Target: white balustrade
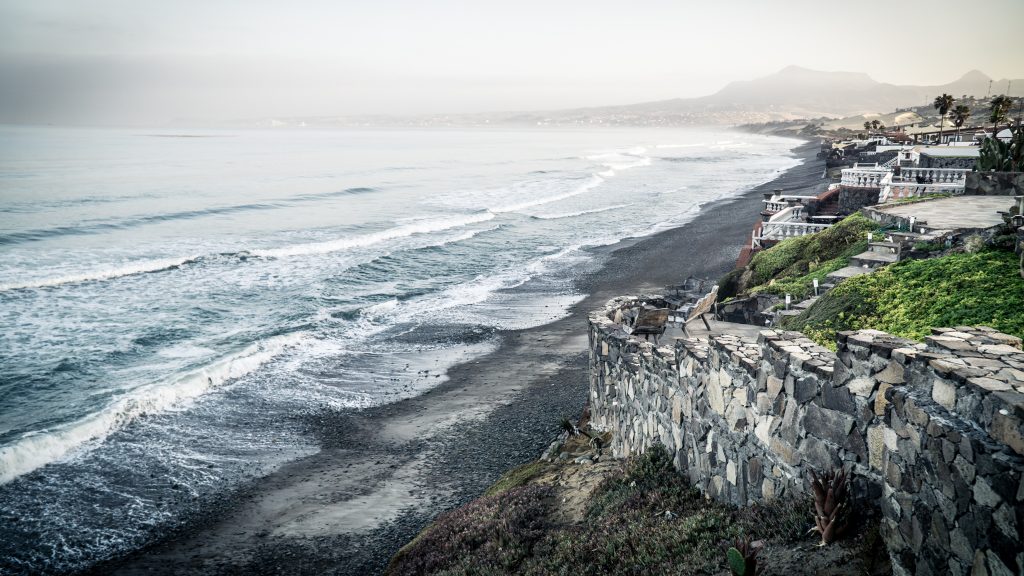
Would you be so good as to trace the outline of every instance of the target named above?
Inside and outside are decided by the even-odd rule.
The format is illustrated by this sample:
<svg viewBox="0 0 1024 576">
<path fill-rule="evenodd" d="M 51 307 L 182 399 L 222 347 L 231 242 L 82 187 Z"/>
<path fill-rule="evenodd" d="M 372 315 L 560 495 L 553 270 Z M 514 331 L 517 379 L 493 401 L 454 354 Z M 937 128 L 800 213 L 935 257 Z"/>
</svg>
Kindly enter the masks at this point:
<svg viewBox="0 0 1024 576">
<path fill-rule="evenodd" d="M 905 167 L 901 168 L 899 176 L 893 178 L 895 182 L 917 182 L 918 179 L 930 181 L 927 183 L 942 184 L 956 184 L 963 186 L 966 179 L 966 174 L 971 171 L 967 169 L 914 168 L 916 167 Z"/>
<path fill-rule="evenodd" d="M 843 169 L 841 172 L 841 185 L 850 187 L 869 188 L 882 188 L 892 179 L 892 173 L 890 169 L 879 167 L 876 163 L 868 167 L 861 167 L 857 164 L 852 168 Z"/>
</svg>

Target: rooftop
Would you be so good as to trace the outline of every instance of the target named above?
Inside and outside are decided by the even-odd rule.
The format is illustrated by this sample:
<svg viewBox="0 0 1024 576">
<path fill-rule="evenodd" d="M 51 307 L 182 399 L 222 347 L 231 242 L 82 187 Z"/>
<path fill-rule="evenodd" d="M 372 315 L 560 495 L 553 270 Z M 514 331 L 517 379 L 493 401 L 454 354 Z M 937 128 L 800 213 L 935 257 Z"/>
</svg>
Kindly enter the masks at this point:
<svg viewBox="0 0 1024 576">
<path fill-rule="evenodd" d="M 975 158 L 979 157 L 979 148 L 974 146 L 944 146 L 940 147 L 932 147 L 922 148 L 920 152 L 923 155 L 927 155 L 932 157 L 953 158 Z"/>
<path fill-rule="evenodd" d="M 993 227 L 1003 222 L 999 212 L 1008 210 L 1014 202 L 1013 197 L 1001 196 L 959 196 L 912 203 L 877 206 L 873 209 L 908 218 L 915 217 L 917 221 L 924 221 L 930 230 L 952 230 L 973 228 L 977 229 Z"/>
</svg>

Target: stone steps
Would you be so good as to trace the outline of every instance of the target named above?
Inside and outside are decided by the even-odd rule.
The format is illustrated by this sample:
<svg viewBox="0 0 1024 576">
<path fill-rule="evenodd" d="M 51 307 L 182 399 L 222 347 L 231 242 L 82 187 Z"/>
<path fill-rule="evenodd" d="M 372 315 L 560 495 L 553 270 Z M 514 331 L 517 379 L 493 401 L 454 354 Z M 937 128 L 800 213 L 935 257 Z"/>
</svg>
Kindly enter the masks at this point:
<svg viewBox="0 0 1024 576">
<path fill-rule="evenodd" d="M 874 241 L 868 243 L 868 251 L 880 253 L 889 253 L 900 254 L 902 247 L 902 243 L 898 242 L 880 241 Z"/>
<path fill-rule="evenodd" d="M 792 308 L 800 311 L 805 310 L 814 304 L 821 296 L 815 296 L 792 305 Z"/>
<path fill-rule="evenodd" d="M 898 254 L 890 253 L 884 253 L 869 251 L 857 255 L 851 258 L 850 262 L 851 266 L 866 267 L 871 269 L 893 263 L 898 261 L 899 257 Z"/>
<path fill-rule="evenodd" d="M 847 266 L 831 273 L 826 277 L 837 283 L 843 280 L 868 273 L 871 270 L 857 266 Z"/>
</svg>

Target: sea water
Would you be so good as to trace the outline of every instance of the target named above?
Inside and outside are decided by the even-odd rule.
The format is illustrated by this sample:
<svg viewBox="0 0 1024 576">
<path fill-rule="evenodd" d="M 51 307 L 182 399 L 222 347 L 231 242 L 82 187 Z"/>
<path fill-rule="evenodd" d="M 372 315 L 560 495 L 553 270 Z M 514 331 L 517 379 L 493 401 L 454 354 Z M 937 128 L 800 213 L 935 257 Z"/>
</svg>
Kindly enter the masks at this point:
<svg viewBox="0 0 1024 576">
<path fill-rule="evenodd" d="M 495 330 L 528 328 L 555 320 L 580 298 L 572 278 L 596 262 L 591 248 L 681 225 L 705 203 L 740 193 L 796 164 L 793 140 L 712 130 L 652 129 L 433 129 L 169 131 L 0 127 L 0 569 L 74 570 L 143 546 L 206 500 L 318 449 L 302 422 L 311 413 L 371 406 L 422 393 L 443 382 L 446 367 L 495 349 Z"/>
</svg>

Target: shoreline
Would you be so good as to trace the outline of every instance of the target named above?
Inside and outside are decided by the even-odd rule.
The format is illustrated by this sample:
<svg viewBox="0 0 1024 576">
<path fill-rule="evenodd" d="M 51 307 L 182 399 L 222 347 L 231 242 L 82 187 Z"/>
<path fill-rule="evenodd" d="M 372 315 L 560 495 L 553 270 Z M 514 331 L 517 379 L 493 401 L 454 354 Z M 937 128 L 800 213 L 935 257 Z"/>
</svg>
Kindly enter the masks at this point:
<svg viewBox="0 0 1024 576">
<path fill-rule="evenodd" d="M 561 418 L 578 419 L 588 394 L 586 314 L 616 295 L 659 291 L 690 276 L 717 278 L 730 271 L 762 205 L 762 191 L 811 185 L 819 180 L 822 169 L 814 164 L 817 145 L 807 141 L 791 151 L 803 162 L 764 184 L 728 198 L 705 204 L 689 222 L 676 228 L 594 249 L 601 263 L 575 281 L 578 289 L 587 295 L 565 317 L 534 329 L 498 332 L 500 340 L 496 351 L 449 369 L 447 381 L 422 395 L 379 407 L 310 416 L 306 424 L 324 448 L 319 453 L 288 464 L 213 505 L 205 516 L 186 520 L 185 526 L 167 541 L 144 548 L 123 559 L 101 563 L 87 574 L 257 573 L 311 573 L 378 574 L 391 556 L 439 513 L 472 500 L 509 468 L 535 459 L 558 432 Z"/>
</svg>

